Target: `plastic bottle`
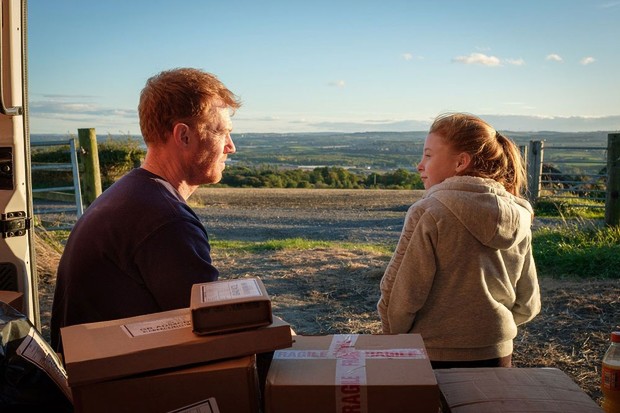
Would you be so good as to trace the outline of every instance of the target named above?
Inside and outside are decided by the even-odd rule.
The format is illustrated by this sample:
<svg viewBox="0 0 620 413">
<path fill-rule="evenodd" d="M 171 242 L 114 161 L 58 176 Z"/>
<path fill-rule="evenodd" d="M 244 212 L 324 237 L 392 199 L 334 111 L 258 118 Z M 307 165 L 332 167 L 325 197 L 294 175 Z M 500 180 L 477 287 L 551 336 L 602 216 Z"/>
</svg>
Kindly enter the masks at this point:
<svg viewBox="0 0 620 413">
<path fill-rule="evenodd" d="M 611 332 L 611 343 L 603 358 L 602 367 L 601 390 L 603 394 L 603 399 L 602 404 L 603 410 L 607 413 L 620 413 L 620 331 Z"/>
</svg>

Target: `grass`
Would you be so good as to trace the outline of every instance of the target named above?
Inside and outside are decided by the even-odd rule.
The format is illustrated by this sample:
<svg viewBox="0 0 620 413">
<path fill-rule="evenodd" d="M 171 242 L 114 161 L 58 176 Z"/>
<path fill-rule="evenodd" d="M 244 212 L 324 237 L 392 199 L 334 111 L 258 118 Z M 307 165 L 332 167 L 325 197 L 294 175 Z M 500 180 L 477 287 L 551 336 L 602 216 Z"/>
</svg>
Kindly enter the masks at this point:
<svg viewBox="0 0 620 413">
<path fill-rule="evenodd" d="M 561 227 L 557 228 L 541 228 L 534 233 L 533 240 L 533 248 L 537 269 L 541 275 L 556 278 L 574 277 L 579 278 L 597 278 L 620 279 L 620 227 L 611 227 L 579 229 L 568 227 Z"/>
<path fill-rule="evenodd" d="M 565 198 L 560 200 L 546 199 L 540 199 L 536 202 L 535 209 L 535 215 L 538 217 L 559 217 L 563 219 L 568 218 L 595 219 L 604 219 L 605 215 L 605 204 L 597 201 L 584 198 L 579 198 Z"/>
<path fill-rule="evenodd" d="M 337 248 L 346 250 L 365 251 L 374 253 L 387 255 L 392 253 L 395 246 L 354 243 L 345 243 L 329 241 L 323 241 L 309 240 L 301 238 L 289 238 L 285 239 L 270 240 L 260 242 L 238 241 L 210 240 L 213 249 L 230 250 L 238 250 L 252 252 L 284 250 L 308 250 L 322 248 L 326 249 Z"/>
</svg>

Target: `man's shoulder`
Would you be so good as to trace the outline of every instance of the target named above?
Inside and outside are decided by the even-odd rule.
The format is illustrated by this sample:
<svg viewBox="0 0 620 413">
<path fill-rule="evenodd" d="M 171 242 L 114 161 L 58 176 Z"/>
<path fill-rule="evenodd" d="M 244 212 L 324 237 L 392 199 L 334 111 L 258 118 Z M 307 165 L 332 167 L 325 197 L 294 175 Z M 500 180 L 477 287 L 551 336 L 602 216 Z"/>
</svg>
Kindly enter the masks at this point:
<svg viewBox="0 0 620 413">
<path fill-rule="evenodd" d="M 134 221 L 132 222 L 165 221 L 188 215 L 186 204 L 174 190 L 166 186 L 165 181 L 147 171 L 140 169 L 135 169 L 122 177 L 102 193 L 86 210 L 84 215 L 92 219 L 98 220 L 102 217 L 108 220 L 112 218 L 117 222 Z"/>
<path fill-rule="evenodd" d="M 122 177 L 103 192 L 102 196 L 113 198 L 127 197 L 127 201 L 132 200 L 139 203 L 150 202 L 154 202 L 150 198 L 160 199 L 168 197 L 178 198 L 178 196 L 172 187 L 163 179 L 141 168 L 136 168 L 131 171 Z"/>
</svg>

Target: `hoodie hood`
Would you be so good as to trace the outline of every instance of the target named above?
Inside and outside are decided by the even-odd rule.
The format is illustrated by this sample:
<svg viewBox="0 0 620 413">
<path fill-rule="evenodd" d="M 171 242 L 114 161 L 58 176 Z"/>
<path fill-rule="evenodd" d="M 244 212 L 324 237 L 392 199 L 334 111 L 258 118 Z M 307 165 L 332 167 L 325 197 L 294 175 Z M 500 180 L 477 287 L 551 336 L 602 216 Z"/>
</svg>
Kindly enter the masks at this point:
<svg viewBox="0 0 620 413">
<path fill-rule="evenodd" d="M 484 245 L 496 249 L 505 250 L 519 243 L 531 233 L 531 226 L 533 218 L 533 209 L 527 200 L 512 195 L 499 183 L 491 179 L 468 176 L 455 176 L 447 179 L 441 183 L 433 186 L 425 194 L 424 198 L 434 198 L 446 207 L 464 226 L 476 239 Z"/>
</svg>

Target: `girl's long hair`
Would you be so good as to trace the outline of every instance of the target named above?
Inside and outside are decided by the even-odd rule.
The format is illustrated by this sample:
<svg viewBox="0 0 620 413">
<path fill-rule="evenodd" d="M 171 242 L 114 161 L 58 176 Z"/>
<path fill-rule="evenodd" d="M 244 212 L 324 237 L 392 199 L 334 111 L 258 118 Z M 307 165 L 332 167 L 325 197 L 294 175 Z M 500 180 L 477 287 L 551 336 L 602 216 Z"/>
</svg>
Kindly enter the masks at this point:
<svg viewBox="0 0 620 413">
<path fill-rule="evenodd" d="M 496 130 L 486 122 L 478 117 L 467 113 L 449 113 L 438 116 L 432 124 L 429 132 L 439 135 L 458 153 L 466 152 L 471 156 L 472 160 L 469 167 L 459 175 L 468 175 L 492 179 L 502 184 L 506 190 L 516 196 L 524 197 L 527 184 L 526 172 L 523 159 L 519 148 L 513 141 Z"/>
</svg>

